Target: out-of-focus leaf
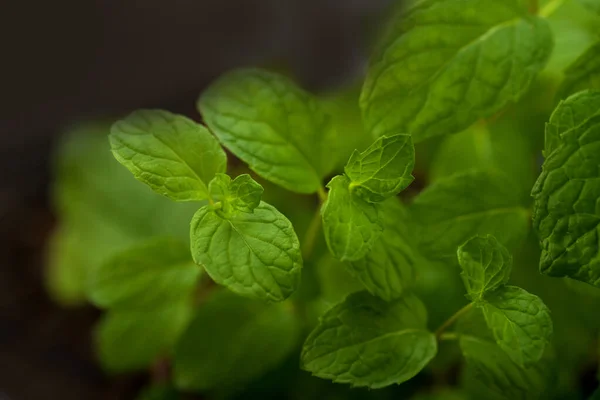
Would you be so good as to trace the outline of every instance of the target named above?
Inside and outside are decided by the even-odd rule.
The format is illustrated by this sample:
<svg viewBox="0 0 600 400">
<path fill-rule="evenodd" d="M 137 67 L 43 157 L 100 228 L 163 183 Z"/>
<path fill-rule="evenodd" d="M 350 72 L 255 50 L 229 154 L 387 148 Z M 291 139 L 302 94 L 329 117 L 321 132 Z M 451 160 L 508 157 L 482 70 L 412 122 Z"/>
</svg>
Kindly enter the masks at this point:
<svg viewBox="0 0 600 400">
<path fill-rule="evenodd" d="M 119 373 L 138 370 L 146 368 L 160 356 L 168 355 L 190 319 L 192 307 L 187 301 L 147 310 L 111 310 L 104 315 L 96 329 L 96 346 L 100 362 L 104 369 L 111 373 Z"/>
<path fill-rule="evenodd" d="M 174 382 L 179 389 L 187 391 L 204 391 L 218 388 L 233 387 L 243 385 L 278 366 L 293 349 L 299 338 L 300 326 L 293 312 L 283 304 L 271 304 L 238 296 L 230 292 L 222 291 L 213 296 L 197 310 L 195 317 L 175 348 L 174 363 Z"/>
<path fill-rule="evenodd" d="M 56 276 L 48 279 L 69 279 L 78 277 L 79 283 L 72 281 L 67 285 L 84 287 L 89 273 L 115 254 L 134 244 L 155 236 L 172 236 L 189 243 L 189 221 L 199 204 L 185 203 L 177 204 L 155 193 L 138 181 L 112 157 L 107 137 L 111 126 L 110 120 L 78 124 L 69 129 L 57 148 L 54 157 L 54 184 L 52 192 L 53 204 L 61 227 L 57 232 L 57 244 L 51 251 L 50 271 L 63 271 L 62 278 Z M 63 284 L 56 281 L 50 285 L 56 288 Z"/>
</svg>

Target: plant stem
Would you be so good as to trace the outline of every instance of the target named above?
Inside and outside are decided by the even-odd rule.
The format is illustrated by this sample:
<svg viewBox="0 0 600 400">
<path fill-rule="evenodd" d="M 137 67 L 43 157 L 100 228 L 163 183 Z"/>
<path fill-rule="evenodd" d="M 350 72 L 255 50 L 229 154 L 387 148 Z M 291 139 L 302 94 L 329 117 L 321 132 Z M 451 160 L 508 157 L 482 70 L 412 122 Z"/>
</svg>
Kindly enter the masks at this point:
<svg viewBox="0 0 600 400">
<path fill-rule="evenodd" d="M 309 259 L 313 252 L 318 236 L 321 226 L 322 221 L 321 216 L 321 204 L 319 204 L 308 227 L 303 240 L 302 245 L 302 255 L 304 260 Z"/>
<path fill-rule="evenodd" d="M 318 189 L 317 193 L 319 200 L 319 204 L 305 234 L 304 239 L 302 243 L 302 251 L 303 259 L 305 260 L 309 259 L 313 252 L 319 232 L 321 228 L 322 221 L 321 216 L 321 208 L 324 203 L 327 199 L 327 193 L 322 186 Z"/>
<path fill-rule="evenodd" d="M 317 192 L 321 205 L 322 204 L 326 201 L 328 196 L 327 193 L 323 187 L 319 187 L 318 191 Z"/>
<path fill-rule="evenodd" d="M 440 341 L 449 341 L 458 340 L 460 335 L 455 332 L 446 332 L 442 334 L 441 334 L 439 338 L 437 339 Z"/>
<path fill-rule="evenodd" d="M 444 332 L 458 320 L 458 319 L 469 311 L 470 311 L 473 306 L 473 303 L 470 303 L 465 306 L 459 310 L 447 320 L 436 330 L 435 335 L 438 341 L 440 341 Z"/>
</svg>

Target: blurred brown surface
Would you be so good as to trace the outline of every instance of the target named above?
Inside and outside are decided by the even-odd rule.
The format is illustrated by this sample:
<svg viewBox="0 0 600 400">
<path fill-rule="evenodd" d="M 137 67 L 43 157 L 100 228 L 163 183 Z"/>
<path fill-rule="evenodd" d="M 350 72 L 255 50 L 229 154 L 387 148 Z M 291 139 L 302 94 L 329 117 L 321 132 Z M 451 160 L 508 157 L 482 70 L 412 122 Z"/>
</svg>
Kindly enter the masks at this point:
<svg viewBox="0 0 600 400">
<path fill-rule="evenodd" d="M 94 309 L 64 310 L 48 301 L 42 286 L 44 246 L 55 220 L 48 204 L 49 158 L 53 143 L 63 124 L 80 117 L 126 112 L 139 107 L 164 107 L 176 112 L 191 113 L 198 93 L 215 76 L 234 66 L 268 63 L 289 67 L 305 86 L 313 89 L 336 86 L 359 74 L 364 62 L 367 26 L 389 0 L 183 0 L 105 1 L 57 0 L 53 1 L 9 0 L 0 5 L 0 248 L 0 399 L 26 400 L 49 399 L 131 399 L 141 382 L 136 376 L 108 380 L 93 363 L 90 348 L 90 327 L 98 315 Z"/>
</svg>

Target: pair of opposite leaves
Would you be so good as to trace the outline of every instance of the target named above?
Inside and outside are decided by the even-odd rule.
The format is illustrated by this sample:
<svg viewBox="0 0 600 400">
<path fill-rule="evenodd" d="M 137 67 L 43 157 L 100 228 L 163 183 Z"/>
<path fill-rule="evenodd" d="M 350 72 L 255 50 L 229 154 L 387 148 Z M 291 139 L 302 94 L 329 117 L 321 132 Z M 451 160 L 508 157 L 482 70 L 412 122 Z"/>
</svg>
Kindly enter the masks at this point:
<svg viewBox="0 0 600 400">
<path fill-rule="evenodd" d="M 132 172 L 136 178 L 147 184 L 155 191 L 177 201 L 210 201 L 194 215 L 191 226 L 191 244 L 194 261 L 203 265 L 214 280 L 243 295 L 277 301 L 286 299 L 298 286 L 302 261 L 298 239 L 289 220 L 270 205 L 261 201 L 263 188 L 248 175 L 241 175 L 233 180 L 225 174 L 226 155 L 214 137 L 203 127 L 186 118 L 163 111 L 141 110 L 114 124 L 110 136 L 111 147 L 116 158 Z M 225 107 L 220 104 L 228 99 L 231 82 L 229 78 L 219 81 L 201 97 L 199 105 L 207 122 L 224 144 L 266 177 L 296 191 L 315 192 L 321 187 L 315 186 L 330 169 L 321 165 L 332 159 L 317 151 L 310 153 L 307 146 L 313 149 L 315 132 L 331 130 L 326 118 L 316 118 L 317 102 L 283 77 L 256 70 L 236 71 L 234 90 L 242 90 L 250 84 L 253 91 L 268 92 L 272 114 L 263 118 L 271 118 L 267 124 L 255 115 L 253 121 L 239 115 L 232 122 L 224 111 L 213 112 L 211 107 Z M 382 137 L 362 153 L 355 152 L 346 167 L 345 188 L 336 184 L 332 192 L 334 202 L 351 204 L 346 215 L 333 208 L 341 220 L 326 225 L 344 224 L 344 219 L 372 210 L 377 213 L 376 206 L 372 205 L 394 195 L 412 182 L 411 172 L 414 162 L 414 150 L 409 135 L 398 135 L 390 138 Z M 250 135 L 246 139 L 230 134 L 227 123 Z M 353 232 L 340 238 L 343 232 L 326 236 L 337 243 L 357 234 Z M 269 169 L 261 169 L 252 160 L 257 158 L 265 164 L 272 163 Z M 351 207 L 358 201 L 366 205 L 356 211 Z M 249 110 L 237 104 L 233 107 L 241 113 Z M 359 224 L 351 224 L 352 228 L 364 228 Z M 348 250 L 352 243 L 349 239 L 345 245 Z M 290 173 L 291 180 L 286 180 L 286 171 Z M 313 154 L 309 161 L 304 154 Z M 278 122 L 284 125 L 272 128 Z M 322 142 L 330 137 L 324 134 Z"/>
<path fill-rule="evenodd" d="M 401 383 L 413 377 L 431 361 L 437 352 L 437 341 L 435 335 L 427 330 L 427 312 L 422 302 L 408 291 L 395 300 L 387 302 L 363 291 L 349 295 L 344 301 L 325 313 L 319 324 L 306 340 L 302 354 L 303 367 L 319 377 L 353 385 L 379 388 L 395 383 Z M 496 344 L 508 358 L 502 361 L 502 368 L 494 365 L 513 380 L 521 374 L 533 374 L 538 372 L 530 367 L 543 358 L 552 330 L 552 322 L 547 308 L 539 298 L 520 288 L 506 285 L 511 272 L 512 258 L 506 249 L 492 236 L 475 236 L 461 246 L 457 253 L 468 298 L 480 309 Z M 473 332 L 465 332 L 465 336 L 460 339 L 466 358 L 474 358 L 477 368 L 486 368 L 488 352 L 472 354 L 471 341 L 477 337 L 471 338 Z M 510 381 L 505 383 L 507 388 L 512 385 Z"/>
</svg>

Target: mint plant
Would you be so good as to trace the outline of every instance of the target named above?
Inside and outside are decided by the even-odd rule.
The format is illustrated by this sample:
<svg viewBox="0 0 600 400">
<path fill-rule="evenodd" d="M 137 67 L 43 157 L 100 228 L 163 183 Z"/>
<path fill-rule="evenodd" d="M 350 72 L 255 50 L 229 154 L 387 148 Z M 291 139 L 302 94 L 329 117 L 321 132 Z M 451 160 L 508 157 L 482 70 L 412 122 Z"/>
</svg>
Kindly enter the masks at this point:
<svg viewBox="0 0 600 400">
<path fill-rule="evenodd" d="M 143 396 L 178 396 L 179 391 L 234 397 L 292 360 L 291 379 L 306 399 L 335 390 L 313 382 L 330 381 L 354 388 L 343 395 L 375 396 L 378 391 L 360 392 L 361 387 L 409 398 L 576 399 L 588 394 L 576 375 L 594 347 L 600 325 L 593 311 L 600 303 L 600 184 L 600 30 L 589 34 L 589 47 L 564 59 L 570 43 L 560 43 L 563 17 L 573 26 L 600 26 L 582 21 L 600 21 L 594 1 L 456 0 L 417 0 L 393 14 L 384 28 L 359 91 L 326 97 L 309 93 L 287 76 L 255 68 L 242 68 L 223 74 L 198 97 L 197 108 L 202 122 L 163 110 L 138 110 L 106 127 L 112 155 L 140 182 L 128 182 L 104 205 L 86 179 L 77 180 L 62 172 L 56 201 L 67 222 L 55 245 L 57 274 L 75 285 L 53 290 L 78 294 L 106 311 L 96 335 L 100 363 L 110 372 L 125 372 L 163 363 L 170 367 L 165 380 L 150 386 Z M 93 243 L 104 228 L 108 244 L 98 258 L 74 252 L 79 242 Z M 78 254 L 86 268 L 62 264 L 69 254 Z M 103 180 L 104 188 L 124 178 L 122 169 Z M 109 218 L 106 210 L 121 208 L 118 218 Z M 461 371 L 459 380 L 446 379 L 453 369 Z M 96 165 L 96 176 L 112 171 Z M 65 150 L 64 159 L 78 152 Z M 115 165 L 105 158 L 99 165 Z"/>
</svg>

